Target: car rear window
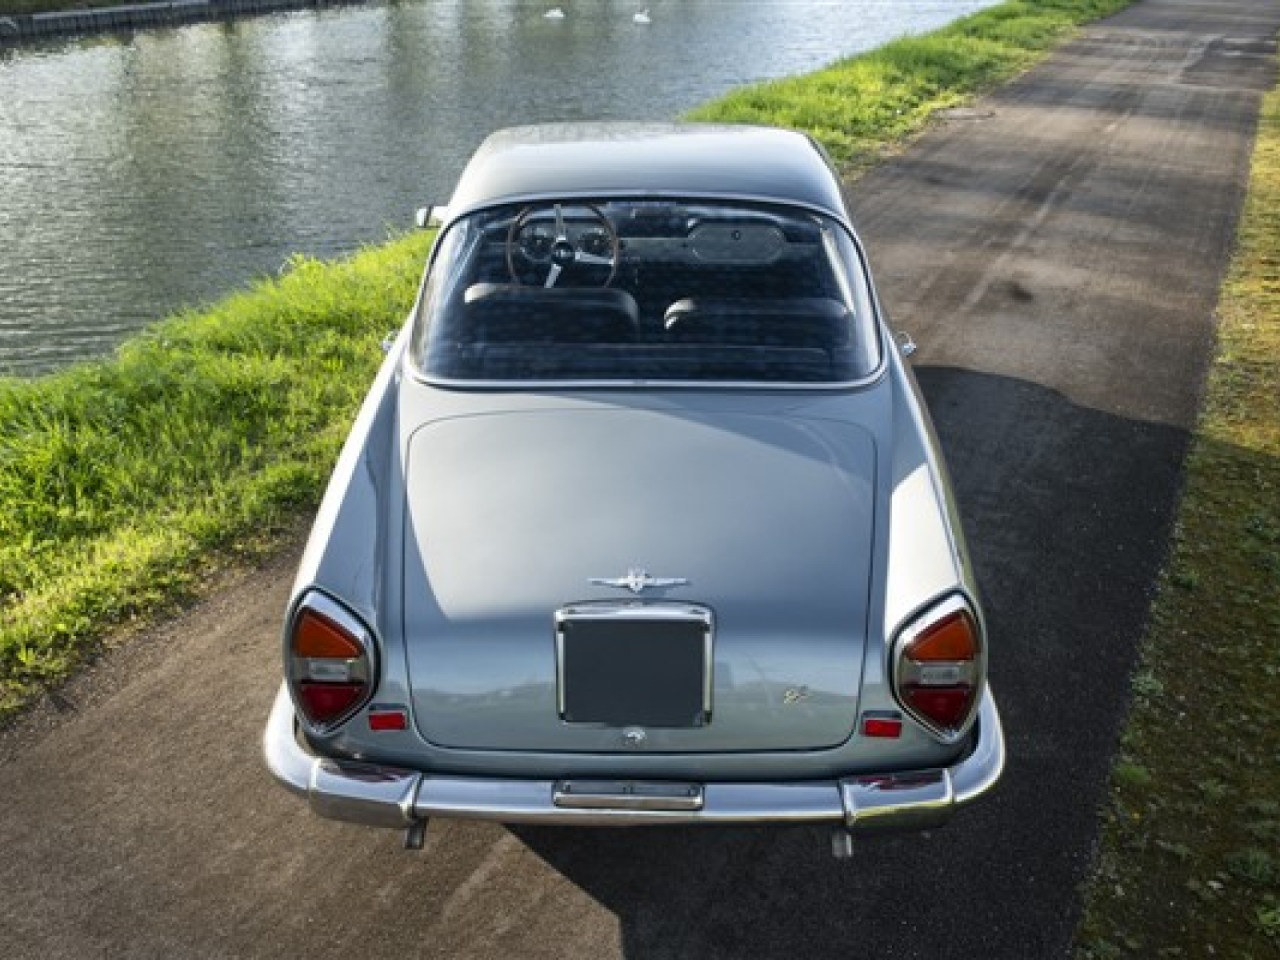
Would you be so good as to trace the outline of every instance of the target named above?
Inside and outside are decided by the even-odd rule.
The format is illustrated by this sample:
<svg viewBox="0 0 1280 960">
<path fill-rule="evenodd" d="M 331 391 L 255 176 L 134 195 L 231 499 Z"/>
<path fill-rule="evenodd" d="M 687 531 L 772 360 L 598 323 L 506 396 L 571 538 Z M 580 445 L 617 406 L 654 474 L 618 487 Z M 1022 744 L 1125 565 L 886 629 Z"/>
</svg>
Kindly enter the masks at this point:
<svg viewBox="0 0 1280 960">
<path fill-rule="evenodd" d="M 761 205 L 627 201 L 590 202 L 569 200 L 496 208 L 475 213 L 453 224 L 437 244 L 413 346 L 415 360 L 428 379 L 485 384 L 528 381 L 845 383 L 867 377 L 880 364 L 879 345 L 867 284 L 854 244 L 842 226 L 812 212 Z"/>
</svg>

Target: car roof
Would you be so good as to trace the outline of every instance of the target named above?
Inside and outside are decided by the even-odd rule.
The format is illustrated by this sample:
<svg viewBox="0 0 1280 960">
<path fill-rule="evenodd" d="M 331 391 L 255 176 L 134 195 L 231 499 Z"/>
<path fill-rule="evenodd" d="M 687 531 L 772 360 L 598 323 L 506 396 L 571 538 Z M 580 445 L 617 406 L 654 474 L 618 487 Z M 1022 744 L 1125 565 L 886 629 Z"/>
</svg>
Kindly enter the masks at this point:
<svg viewBox="0 0 1280 960">
<path fill-rule="evenodd" d="M 515 127 L 495 132 L 482 143 L 462 174 L 445 214 L 449 222 L 477 209 L 510 202 L 569 197 L 701 197 L 795 204 L 811 208 L 849 224 L 839 181 L 822 149 L 809 137 L 797 132 L 767 127 L 687 124 L 575 123 Z"/>
</svg>

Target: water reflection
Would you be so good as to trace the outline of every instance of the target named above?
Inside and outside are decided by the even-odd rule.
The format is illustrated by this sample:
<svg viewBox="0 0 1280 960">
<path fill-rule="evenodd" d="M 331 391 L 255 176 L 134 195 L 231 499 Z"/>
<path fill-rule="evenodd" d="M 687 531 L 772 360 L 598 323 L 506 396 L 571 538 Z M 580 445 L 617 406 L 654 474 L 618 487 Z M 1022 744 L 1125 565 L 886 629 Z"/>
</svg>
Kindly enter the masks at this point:
<svg viewBox="0 0 1280 960">
<path fill-rule="evenodd" d="M 995 0 L 564 0 L 565 19 L 547 20 L 545 0 L 403 0 L 0 51 L 0 371 L 32 373 L 109 349 L 124 334 L 183 305 L 210 300 L 256 275 L 272 272 L 294 250 L 329 257 L 381 239 L 422 203 L 445 200 L 466 157 L 490 130 L 513 123 L 585 119 L 666 120 L 737 85 L 807 70 L 906 33 L 930 29 Z M 651 24 L 637 24 L 632 16 L 642 5 L 650 8 Z"/>
</svg>

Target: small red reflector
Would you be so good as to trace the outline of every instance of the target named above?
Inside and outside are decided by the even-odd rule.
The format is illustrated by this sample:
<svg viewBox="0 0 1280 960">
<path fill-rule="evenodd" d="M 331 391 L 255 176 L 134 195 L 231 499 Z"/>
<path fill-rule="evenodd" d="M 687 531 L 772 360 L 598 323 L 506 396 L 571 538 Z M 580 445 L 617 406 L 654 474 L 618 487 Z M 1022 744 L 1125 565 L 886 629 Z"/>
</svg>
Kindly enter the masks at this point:
<svg viewBox="0 0 1280 960">
<path fill-rule="evenodd" d="M 862 731 L 864 736 L 880 738 L 899 738 L 902 730 L 902 720 L 898 718 L 876 717 L 864 717 Z"/>
<path fill-rule="evenodd" d="M 371 731 L 401 731 L 407 729 L 407 712 L 398 708 L 389 710 L 370 710 L 368 714 L 368 724 Z"/>
<path fill-rule="evenodd" d="M 364 683 L 331 683 L 301 682 L 297 687 L 304 711 L 313 723 L 325 723 L 340 717 L 357 704 L 364 695 L 367 688 Z"/>
</svg>

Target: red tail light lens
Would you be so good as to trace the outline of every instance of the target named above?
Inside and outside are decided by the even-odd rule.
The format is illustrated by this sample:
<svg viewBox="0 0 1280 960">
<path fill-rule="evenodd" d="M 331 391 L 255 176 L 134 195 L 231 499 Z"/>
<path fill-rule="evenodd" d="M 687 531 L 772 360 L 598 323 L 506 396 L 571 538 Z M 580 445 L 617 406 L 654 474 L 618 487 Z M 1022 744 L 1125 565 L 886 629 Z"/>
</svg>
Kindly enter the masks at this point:
<svg viewBox="0 0 1280 960">
<path fill-rule="evenodd" d="M 933 689 L 921 686 L 908 686 L 903 692 L 907 707 L 923 719 L 927 719 L 929 725 L 945 733 L 953 733 L 962 726 L 974 701 L 973 687 L 957 686 L 941 689 Z"/>
<path fill-rule="evenodd" d="M 372 635 L 358 618 L 335 600 L 323 594 L 313 592 L 305 596 L 296 608 L 289 625 L 286 640 L 287 673 L 295 704 L 309 725 L 320 732 L 342 724 L 367 701 L 372 693 L 374 672 Z"/>
<path fill-rule="evenodd" d="M 894 692 L 908 713 L 942 739 L 952 740 L 966 727 L 975 709 L 983 678 L 983 643 L 978 619 L 965 599 L 957 595 L 948 598 L 924 613 L 900 632 L 895 648 Z"/>
<path fill-rule="evenodd" d="M 358 683 L 322 683 L 303 681 L 298 684 L 298 690 L 304 710 L 314 725 L 324 722 L 326 718 L 337 718 L 348 712 L 361 701 L 365 693 L 365 685 Z"/>
</svg>

